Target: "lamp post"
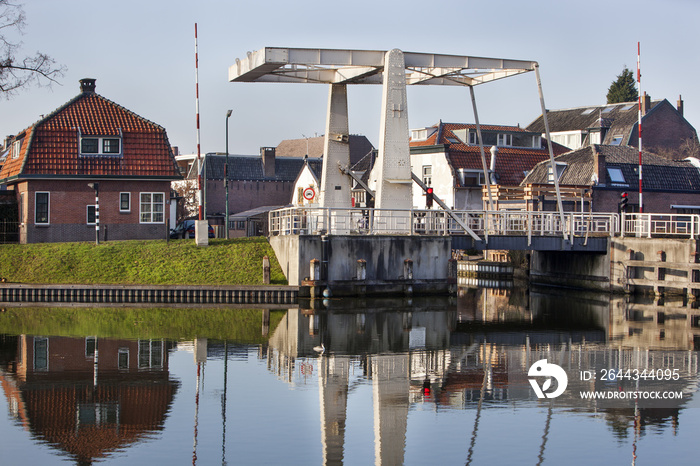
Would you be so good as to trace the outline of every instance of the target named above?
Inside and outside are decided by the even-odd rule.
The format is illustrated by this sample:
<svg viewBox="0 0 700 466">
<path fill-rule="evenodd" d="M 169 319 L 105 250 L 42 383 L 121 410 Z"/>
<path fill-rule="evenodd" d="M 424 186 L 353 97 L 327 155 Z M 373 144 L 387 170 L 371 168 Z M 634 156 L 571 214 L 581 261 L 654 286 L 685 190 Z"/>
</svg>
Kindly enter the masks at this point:
<svg viewBox="0 0 700 466">
<path fill-rule="evenodd" d="M 226 157 L 224 170 L 225 186 L 225 238 L 229 240 L 229 200 L 228 177 L 229 151 L 229 126 L 228 122 L 233 110 L 229 109 L 226 115 Z"/>
</svg>

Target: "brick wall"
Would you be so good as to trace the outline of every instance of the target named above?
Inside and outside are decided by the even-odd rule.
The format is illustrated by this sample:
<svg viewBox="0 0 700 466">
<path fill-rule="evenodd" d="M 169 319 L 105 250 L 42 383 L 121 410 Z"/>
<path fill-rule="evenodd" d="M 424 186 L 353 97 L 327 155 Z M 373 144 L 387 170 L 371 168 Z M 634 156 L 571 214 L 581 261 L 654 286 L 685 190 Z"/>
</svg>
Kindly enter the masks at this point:
<svg viewBox="0 0 700 466">
<path fill-rule="evenodd" d="M 670 205 L 685 205 L 700 206 L 700 192 L 696 193 L 683 193 L 651 192 L 643 192 L 643 198 L 644 204 L 643 209 L 645 213 L 678 213 L 675 209 L 671 209 Z M 593 192 L 593 211 L 598 212 L 610 212 L 617 213 L 620 194 L 624 191 L 595 189 Z M 628 194 L 628 212 L 638 211 L 639 199 L 638 189 L 625 190 Z"/>
<path fill-rule="evenodd" d="M 90 180 L 37 180 L 29 182 L 22 182 L 17 185 L 18 199 L 23 198 L 23 202 L 20 208 L 21 216 L 20 239 L 22 243 L 79 241 L 95 241 L 95 225 L 87 223 L 87 205 L 95 205 L 95 191 L 87 185 Z M 99 201 L 101 240 L 114 240 L 137 239 L 165 239 L 167 232 L 167 220 L 169 216 L 170 181 L 129 181 L 99 180 Z M 166 202 L 163 223 L 153 224 L 140 224 L 140 196 L 141 192 L 150 192 L 163 193 Z M 35 197 L 37 192 L 49 192 L 49 225 L 35 225 Z M 130 210 L 120 212 L 120 195 L 123 191 L 130 193 Z"/>
<path fill-rule="evenodd" d="M 693 139 L 697 136 L 691 125 L 680 115 L 675 110 L 671 105 L 663 104 L 664 105 L 645 116 L 642 128 L 642 145 L 644 150 L 651 152 L 663 154 L 666 151 L 679 149 L 684 139 Z M 632 142 L 633 146 L 638 147 L 638 136 L 637 131 L 634 131 Z M 683 158 L 680 154 L 675 158 Z"/>
<path fill-rule="evenodd" d="M 288 205 L 292 199 L 293 181 L 229 181 L 229 212 L 232 214 L 249 210 L 258 207 L 276 205 Z M 225 212 L 225 192 L 223 180 L 211 180 L 207 181 L 206 208 L 208 215 Z"/>
</svg>

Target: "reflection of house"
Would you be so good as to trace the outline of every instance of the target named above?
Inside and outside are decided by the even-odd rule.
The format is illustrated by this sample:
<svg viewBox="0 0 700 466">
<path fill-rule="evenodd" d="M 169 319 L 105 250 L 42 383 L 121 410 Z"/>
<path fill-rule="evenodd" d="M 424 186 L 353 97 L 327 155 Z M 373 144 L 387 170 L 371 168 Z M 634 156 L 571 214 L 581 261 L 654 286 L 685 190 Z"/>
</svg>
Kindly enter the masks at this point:
<svg viewBox="0 0 700 466">
<path fill-rule="evenodd" d="M 598 144 L 637 147 L 639 137 L 637 129 L 639 114 L 639 106 L 637 102 L 622 103 L 547 111 L 547 118 L 552 140 L 573 150 L 592 144 Z M 643 149 L 659 154 L 673 154 L 673 158 L 683 158 L 691 154 L 684 154 L 679 150 L 685 141 L 697 141 L 697 132 L 683 116 L 683 101 L 679 98 L 676 108 L 665 99 L 652 102 L 650 97 L 645 94 L 642 99 L 642 121 Z M 542 134 L 545 132 L 544 122 L 541 115 L 528 126 L 526 130 Z"/>
<path fill-rule="evenodd" d="M 454 124 L 441 122 L 435 126 L 411 131 L 410 147 L 412 170 L 427 185 L 434 188 L 434 193 L 449 206 L 458 209 L 482 210 L 482 185 L 487 184 L 484 178 L 484 170 L 475 124 Z M 545 141 L 538 132 L 527 131 L 519 127 L 481 125 L 486 164 L 493 183 L 510 186 L 518 185 L 533 166 L 540 162 L 549 158 L 549 152 Z M 425 207 L 425 196 L 422 190 L 416 186 L 413 190 L 413 206 Z M 554 145 L 555 156 L 565 151 L 562 146 Z"/>
<path fill-rule="evenodd" d="M 35 436 L 66 452 L 80 464 L 88 464 L 114 450 L 126 447 L 154 431 L 161 430 L 179 384 L 169 377 L 167 352 L 170 346 L 162 340 L 116 340 L 89 338 L 43 337 L 22 335 L 16 338 L 16 352 L 9 361 L 0 361 L 4 372 L 0 372 L 0 377 L 6 396 L 11 399 L 12 415 Z"/>
<path fill-rule="evenodd" d="M 592 145 L 555 157 L 559 186 L 587 189 L 592 197 L 592 212 L 617 212 L 621 193 L 627 192 L 629 197 L 628 212 L 638 211 L 639 151 L 631 146 Z M 691 163 L 683 161 L 673 161 L 644 151 L 642 159 L 643 167 L 643 191 L 644 211 L 658 213 L 700 213 L 700 172 Z M 554 188 L 552 171 L 549 162 L 542 162 L 533 168 L 522 184 L 527 185 L 550 185 L 550 195 Z M 579 210 L 580 206 L 575 202 L 568 207 Z M 590 206 L 586 205 L 584 209 L 588 211 Z"/>
<path fill-rule="evenodd" d="M 181 177 L 171 151 L 165 129 L 143 118 L 95 93 L 95 79 L 82 79 L 80 94 L 59 108 L 15 136 L 11 143 L 10 153 L 0 172 L 0 182 L 14 190 L 19 207 L 20 241 L 24 243 L 93 240 L 98 219 L 103 237 L 109 231 L 109 239 L 161 239 L 166 237 L 167 206 L 170 202 L 170 182 Z M 99 192 L 99 209 L 95 200 Z"/>
</svg>

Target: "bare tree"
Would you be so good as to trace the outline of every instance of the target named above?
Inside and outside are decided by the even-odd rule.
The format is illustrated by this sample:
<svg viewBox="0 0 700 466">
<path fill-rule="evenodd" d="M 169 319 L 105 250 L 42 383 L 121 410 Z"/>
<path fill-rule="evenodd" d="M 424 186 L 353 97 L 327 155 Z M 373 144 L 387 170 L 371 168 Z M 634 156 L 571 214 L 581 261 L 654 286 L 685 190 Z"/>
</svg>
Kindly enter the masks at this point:
<svg viewBox="0 0 700 466">
<path fill-rule="evenodd" d="M 11 3 L 7 0 L 0 0 L 0 92 L 4 97 L 8 98 L 22 88 L 33 82 L 40 86 L 58 83 L 57 79 L 64 75 L 65 67 L 56 64 L 54 60 L 46 54 L 39 52 L 32 56 L 18 57 L 22 43 L 11 39 L 7 33 L 23 34 L 23 30 L 26 25 L 26 18 L 22 5 Z"/>
<path fill-rule="evenodd" d="M 176 213 L 178 223 L 186 219 L 191 218 L 198 214 L 198 188 L 196 180 L 181 180 L 172 183 L 172 186 L 180 199 L 178 202 Z"/>
</svg>

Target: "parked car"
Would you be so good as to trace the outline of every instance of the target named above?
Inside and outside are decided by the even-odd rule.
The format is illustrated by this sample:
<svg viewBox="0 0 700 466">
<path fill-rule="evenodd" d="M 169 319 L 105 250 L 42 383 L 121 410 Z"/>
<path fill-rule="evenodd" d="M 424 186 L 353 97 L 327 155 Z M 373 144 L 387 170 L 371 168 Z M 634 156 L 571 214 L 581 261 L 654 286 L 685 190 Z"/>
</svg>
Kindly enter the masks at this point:
<svg viewBox="0 0 700 466">
<path fill-rule="evenodd" d="M 170 238 L 173 239 L 189 238 L 191 239 L 195 238 L 195 220 L 185 220 L 177 225 L 175 228 L 170 230 Z M 215 238 L 215 233 L 213 227 L 210 225 L 208 225 L 208 238 Z"/>
</svg>

